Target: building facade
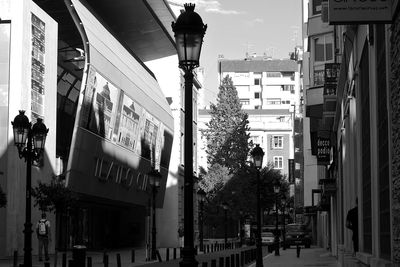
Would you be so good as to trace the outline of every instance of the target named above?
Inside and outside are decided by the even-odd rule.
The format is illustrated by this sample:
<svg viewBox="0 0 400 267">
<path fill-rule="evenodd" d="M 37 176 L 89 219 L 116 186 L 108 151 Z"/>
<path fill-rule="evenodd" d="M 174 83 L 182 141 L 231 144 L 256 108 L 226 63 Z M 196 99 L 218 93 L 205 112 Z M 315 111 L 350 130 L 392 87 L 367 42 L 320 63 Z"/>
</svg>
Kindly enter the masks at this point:
<svg viewBox="0 0 400 267">
<path fill-rule="evenodd" d="M 19 109 L 25 110 L 28 117 L 34 121 L 38 117 L 42 118 L 49 129 L 44 157 L 41 163 L 32 168 L 32 187 L 36 186 L 38 181 L 49 183 L 54 176 L 78 196 L 77 206 L 66 214 L 48 215 L 53 224 L 52 231 L 57 240 L 51 247 L 66 248 L 82 243 L 89 248 L 112 248 L 132 246 L 145 246 L 149 236 L 149 211 L 150 187 L 147 173 L 154 168 L 160 171 L 162 178 L 155 205 L 159 209 L 163 207 L 175 128 L 173 115 L 170 106 L 154 74 L 143 62 L 174 55 L 176 51 L 170 24 L 175 18 L 169 6 L 163 1 L 125 2 L 67 0 L 63 1 L 43 1 L 1 0 L 0 5 L 1 49 L 1 133 L 2 139 L 0 169 L 0 183 L 7 196 L 8 202 L 7 207 L 0 210 L 0 257 L 12 255 L 13 251 L 23 251 L 23 226 L 25 210 L 25 163 L 17 158 L 17 151 L 12 142 L 11 122 L 17 114 Z M 40 218 L 40 210 L 32 205 L 32 223 Z M 34 255 L 38 245 L 33 237 Z M 178 87 L 171 89 L 179 91 Z"/>
<path fill-rule="evenodd" d="M 317 217 L 322 223 L 318 226 L 320 239 L 328 237 L 326 245 L 338 258 L 343 267 L 345 261 L 358 262 L 366 266 L 396 266 L 400 263 L 398 234 L 399 208 L 398 191 L 398 150 L 399 76 L 399 10 L 398 1 L 364 2 L 355 2 L 350 4 L 350 8 L 342 6 L 340 1 L 305 1 L 304 7 L 310 7 L 306 11 L 320 10 L 320 14 L 304 16 L 305 27 L 310 33 L 311 23 L 332 27 L 333 41 L 332 47 L 333 61 L 325 64 L 323 88 L 315 97 L 323 103 L 322 108 L 316 113 L 319 118 L 318 134 L 314 142 L 316 151 L 315 156 L 323 171 L 316 176 L 320 184 L 315 189 L 320 197 L 318 206 Z M 351 231 L 346 228 L 346 217 L 349 210 L 358 204 L 358 250 L 352 258 L 354 251 Z M 309 72 L 313 72 L 313 56 L 319 55 L 317 46 L 312 46 L 312 36 L 308 36 Z M 311 85 L 307 90 L 307 109 L 313 109 L 313 89 Z M 311 146 L 313 146 L 312 128 L 310 127 Z M 336 13 L 340 8 L 342 13 Z"/>
</svg>

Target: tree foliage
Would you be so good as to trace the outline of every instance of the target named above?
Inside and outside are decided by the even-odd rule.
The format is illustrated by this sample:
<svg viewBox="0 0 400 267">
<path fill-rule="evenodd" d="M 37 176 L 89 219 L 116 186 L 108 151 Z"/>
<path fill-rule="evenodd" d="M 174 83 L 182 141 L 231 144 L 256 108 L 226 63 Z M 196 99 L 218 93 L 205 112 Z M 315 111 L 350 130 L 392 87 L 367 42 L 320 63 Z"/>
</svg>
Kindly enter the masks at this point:
<svg viewBox="0 0 400 267">
<path fill-rule="evenodd" d="M 200 188 L 202 188 L 206 193 L 208 198 L 211 199 L 215 197 L 218 193 L 224 186 L 230 178 L 232 175 L 228 173 L 230 172 L 228 168 L 217 163 L 209 167 L 207 174 L 206 171 L 202 173 L 200 182 L 199 183 Z"/>
<path fill-rule="evenodd" d="M 206 124 L 208 128 L 202 132 L 207 140 L 207 155 L 209 165 L 211 166 L 217 163 L 228 168 L 230 173 L 235 173 L 245 165 L 251 145 L 249 145 L 249 137 L 248 114 L 241 109 L 241 104 L 235 87 L 230 77 L 226 76 L 223 80 L 220 86 L 216 104 L 211 104 L 211 120 Z"/>
<path fill-rule="evenodd" d="M 64 212 L 69 207 L 74 206 L 76 199 L 75 195 L 70 189 L 65 186 L 64 181 L 55 176 L 49 184 L 39 181 L 37 186 L 32 189 L 32 195 L 35 199 L 34 204 L 35 208 L 37 205 L 41 211 L 45 212 L 49 211 L 50 212 Z"/>
<path fill-rule="evenodd" d="M 254 167 L 246 167 L 248 168 L 243 168 L 231 178 L 217 194 L 212 198 L 207 197 L 207 202 L 205 206 L 205 212 L 206 224 L 213 226 L 220 223 L 222 214 L 221 203 L 226 202 L 229 206 L 229 213 L 231 217 L 238 221 L 241 216 L 246 216 L 252 218 L 256 218 L 257 197 L 257 173 Z M 284 177 L 279 170 L 273 169 L 272 166 L 267 166 L 261 170 L 260 177 L 260 182 L 261 210 L 268 212 L 273 208 L 275 204 L 276 196 L 274 192 L 273 187 L 277 181 L 280 185 L 280 192 L 277 197 L 280 200 L 288 195 L 289 186 Z"/>
<path fill-rule="evenodd" d="M 1 187 L 0 188 L 0 208 L 2 208 L 6 206 L 7 202 L 7 200 L 5 192 L 3 191 Z"/>
</svg>

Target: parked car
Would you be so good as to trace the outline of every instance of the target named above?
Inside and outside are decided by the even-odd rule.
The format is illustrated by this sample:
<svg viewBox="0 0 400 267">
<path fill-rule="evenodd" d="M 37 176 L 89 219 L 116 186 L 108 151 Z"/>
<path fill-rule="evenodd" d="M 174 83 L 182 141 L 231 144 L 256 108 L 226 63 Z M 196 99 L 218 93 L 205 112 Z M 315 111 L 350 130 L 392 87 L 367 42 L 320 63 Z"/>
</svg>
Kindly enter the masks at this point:
<svg viewBox="0 0 400 267">
<path fill-rule="evenodd" d="M 292 245 L 304 245 L 306 249 L 307 248 L 310 248 L 312 240 L 310 232 L 311 231 L 307 229 L 305 225 L 301 224 L 289 224 L 286 226 L 284 246 L 288 248 Z"/>
<path fill-rule="evenodd" d="M 274 243 L 275 237 L 273 233 L 271 232 L 262 232 L 261 235 L 261 239 L 262 245 L 273 245 Z"/>
</svg>

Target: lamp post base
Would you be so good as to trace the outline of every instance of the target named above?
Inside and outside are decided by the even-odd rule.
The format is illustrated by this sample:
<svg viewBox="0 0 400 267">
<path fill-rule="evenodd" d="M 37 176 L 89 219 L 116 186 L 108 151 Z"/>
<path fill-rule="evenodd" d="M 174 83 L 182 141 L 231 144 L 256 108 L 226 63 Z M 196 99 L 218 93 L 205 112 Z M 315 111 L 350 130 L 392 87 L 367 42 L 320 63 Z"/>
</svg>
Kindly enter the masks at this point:
<svg viewBox="0 0 400 267">
<path fill-rule="evenodd" d="M 184 247 L 181 251 L 182 255 L 182 259 L 179 263 L 179 266 L 182 267 L 197 267 L 198 265 L 198 263 L 195 258 L 195 250 L 194 248 L 190 248 Z"/>
</svg>

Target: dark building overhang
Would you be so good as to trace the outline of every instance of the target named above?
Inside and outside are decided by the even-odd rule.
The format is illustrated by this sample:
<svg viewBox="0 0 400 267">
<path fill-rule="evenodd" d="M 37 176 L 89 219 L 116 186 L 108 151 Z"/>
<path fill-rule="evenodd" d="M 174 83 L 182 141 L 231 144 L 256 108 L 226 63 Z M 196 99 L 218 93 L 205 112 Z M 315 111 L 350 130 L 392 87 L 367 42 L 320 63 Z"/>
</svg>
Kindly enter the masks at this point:
<svg viewBox="0 0 400 267">
<path fill-rule="evenodd" d="M 175 43 L 171 26 L 171 22 L 176 19 L 168 4 L 163 0 L 137 0 L 133 1 L 121 0 L 80 0 L 114 36 L 117 39 L 140 59 L 144 62 L 176 54 Z M 80 37 L 68 12 L 63 1 L 33 0 L 39 6 L 59 23 L 59 32 L 60 38 L 72 46 Z"/>
</svg>

